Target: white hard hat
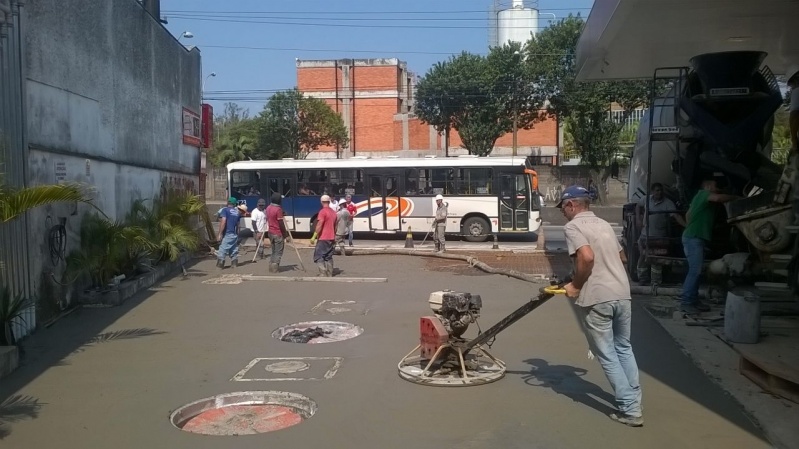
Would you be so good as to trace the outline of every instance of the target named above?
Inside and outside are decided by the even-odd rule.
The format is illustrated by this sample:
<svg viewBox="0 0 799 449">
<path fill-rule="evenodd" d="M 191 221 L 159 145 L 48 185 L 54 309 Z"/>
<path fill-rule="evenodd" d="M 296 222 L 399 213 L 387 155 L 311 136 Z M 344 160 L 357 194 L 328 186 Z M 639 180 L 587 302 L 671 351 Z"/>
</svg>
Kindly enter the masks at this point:
<svg viewBox="0 0 799 449">
<path fill-rule="evenodd" d="M 788 69 L 786 72 L 785 76 L 786 82 L 795 76 L 799 75 L 799 64 L 793 64 L 788 67 Z"/>
<path fill-rule="evenodd" d="M 445 198 L 440 194 L 439 194 L 435 196 L 435 200 L 442 200 Z"/>
<path fill-rule="evenodd" d="M 331 200 L 331 199 L 329 195 L 323 195 L 321 198 L 321 202 L 330 202 Z"/>
</svg>

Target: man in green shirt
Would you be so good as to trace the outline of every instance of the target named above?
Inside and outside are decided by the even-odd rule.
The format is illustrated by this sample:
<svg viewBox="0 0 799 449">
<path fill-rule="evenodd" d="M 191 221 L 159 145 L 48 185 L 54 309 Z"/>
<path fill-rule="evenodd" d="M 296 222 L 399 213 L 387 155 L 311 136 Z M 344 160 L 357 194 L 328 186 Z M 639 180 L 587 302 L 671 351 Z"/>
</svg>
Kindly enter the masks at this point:
<svg viewBox="0 0 799 449">
<path fill-rule="evenodd" d="M 686 216 L 687 224 L 682 236 L 682 241 L 688 265 L 688 271 L 683 286 L 682 294 L 680 298 L 682 310 L 687 313 L 696 313 L 710 310 L 709 306 L 700 302 L 698 298 L 699 282 L 704 261 L 704 246 L 711 240 L 714 225 L 715 211 L 714 203 L 724 203 L 738 198 L 737 196 L 718 193 L 717 182 L 712 178 L 708 178 L 702 182 L 702 189 L 698 191 L 692 200 Z"/>
</svg>

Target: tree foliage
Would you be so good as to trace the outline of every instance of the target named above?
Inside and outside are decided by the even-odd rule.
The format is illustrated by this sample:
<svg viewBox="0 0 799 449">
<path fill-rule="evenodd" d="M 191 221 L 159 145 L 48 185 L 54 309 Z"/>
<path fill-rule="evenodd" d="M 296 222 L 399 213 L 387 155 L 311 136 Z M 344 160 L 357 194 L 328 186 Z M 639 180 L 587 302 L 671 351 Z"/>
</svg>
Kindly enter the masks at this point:
<svg viewBox="0 0 799 449">
<path fill-rule="evenodd" d="M 581 82 L 576 80 L 576 49 L 583 23 L 580 17 L 569 16 L 539 33 L 526 46 L 530 70 L 537 86 L 548 100 L 547 113 L 563 120 L 583 164 L 588 166 L 597 185 L 603 186 L 610 174 L 610 165 L 620 150 L 619 139 L 622 126 L 633 110 L 647 105 L 650 97 L 651 83 L 644 80 L 609 81 L 601 82 Z M 621 120 L 614 121 L 609 113 L 614 102 L 623 110 Z M 604 202 L 604 189 L 600 188 L 600 200 Z"/>
<path fill-rule="evenodd" d="M 440 132 L 447 132 L 451 129 L 457 130 L 468 153 L 482 156 L 490 154 L 497 139 L 512 130 L 515 115 L 518 128 L 530 128 L 539 117 L 538 112 L 543 99 L 530 81 L 529 72 L 524 69 L 522 48 L 517 42 L 505 46 L 492 48 L 487 57 L 464 52 L 445 61 L 435 64 L 418 83 L 415 108 L 416 114 L 422 121 L 433 126 Z"/>
<path fill-rule="evenodd" d="M 347 131 L 341 116 L 331 109 L 323 100 L 305 96 L 296 89 L 276 93 L 271 97 L 258 119 L 258 154 L 260 158 L 275 159 L 286 157 L 304 159 L 312 152 L 323 146 L 347 146 L 349 142 Z"/>
</svg>

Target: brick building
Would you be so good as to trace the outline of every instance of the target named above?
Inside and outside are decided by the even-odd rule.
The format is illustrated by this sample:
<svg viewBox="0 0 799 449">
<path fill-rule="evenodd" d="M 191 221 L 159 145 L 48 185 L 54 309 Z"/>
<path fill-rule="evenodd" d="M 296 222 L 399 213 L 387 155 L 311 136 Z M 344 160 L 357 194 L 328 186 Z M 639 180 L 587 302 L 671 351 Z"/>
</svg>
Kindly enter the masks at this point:
<svg viewBox="0 0 799 449">
<path fill-rule="evenodd" d="M 315 158 L 365 156 L 383 157 L 387 156 L 416 157 L 427 155 L 445 156 L 444 136 L 436 132 L 434 128 L 424 124 L 413 115 L 415 85 L 416 75 L 409 71 L 405 62 L 393 58 L 385 59 L 301 60 L 296 63 L 298 89 L 306 95 L 322 99 L 342 116 L 350 137 L 349 148 L 324 148 L 310 156 Z M 529 130 L 519 130 L 517 137 L 517 154 L 539 156 L 539 161 L 546 164 L 553 164 L 558 153 L 559 128 L 556 120 L 545 120 Z M 512 155 L 512 134 L 508 133 L 497 140 L 493 155 Z M 450 135 L 449 155 L 467 154 L 454 130 Z"/>
</svg>

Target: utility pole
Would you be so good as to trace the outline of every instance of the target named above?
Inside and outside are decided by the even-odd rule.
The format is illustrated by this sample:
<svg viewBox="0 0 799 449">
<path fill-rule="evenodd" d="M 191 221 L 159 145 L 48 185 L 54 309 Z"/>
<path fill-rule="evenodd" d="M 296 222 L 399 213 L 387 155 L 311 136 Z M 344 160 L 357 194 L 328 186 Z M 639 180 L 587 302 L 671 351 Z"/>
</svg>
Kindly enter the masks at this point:
<svg viewBox="0 0 799 449">
<path fill-rule="evenodd" d="M 517 142 L 518 120 L 518 109 L 516 105 L 514 99 L 514 110 L 513 127 L 513 131 L 512 156 L 517 156 Z"/>
</svg>

